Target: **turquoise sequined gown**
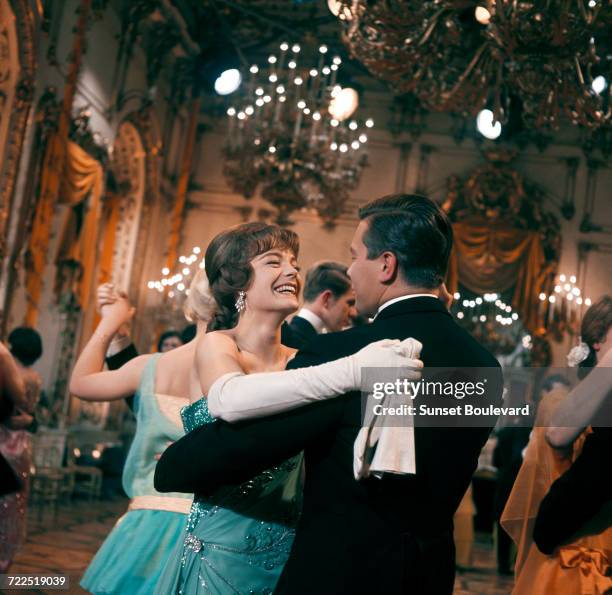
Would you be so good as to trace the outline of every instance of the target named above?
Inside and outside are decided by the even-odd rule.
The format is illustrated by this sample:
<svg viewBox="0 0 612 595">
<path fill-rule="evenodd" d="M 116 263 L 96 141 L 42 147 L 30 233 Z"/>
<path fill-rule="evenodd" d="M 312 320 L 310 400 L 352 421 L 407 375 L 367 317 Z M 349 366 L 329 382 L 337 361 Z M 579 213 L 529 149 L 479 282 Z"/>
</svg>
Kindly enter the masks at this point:
<svg viewBox="0 0 612 595">
<path fill-rule="evenodd" d="M 155 371 L 160 354 L 154 354 L 146 364 L 135 396 L 134 407 L 137 423 L 137 429 L 125 463 L 123 474 L 123 488 L 131 499 L 128 512 L 119 519 L 88 567 L 80 583 L 83 588 L 97 595 L 150 595 L 158 583 L 163 568 L 182 538 L 192 498 L 185 494 L 161 494 L 153 488 L 153 479 L 156 462 L 155 456 L 166 450 L 168 442 L 176 441 L 184 435 L 179 413 L 185 403 L 185 399 L 155 393 Z"/>
<path fill-rule="evenodd" d="M 272 593 L 291 549 L 299 510 L 301 491 L 300 477 L 301 455 L 274 468 L 239 486 L 229 487 L 206 499 L 196 496 L 189 514 L 184 539 L 167 565 L 155 592 L 159 595 L 179 594 L 188 595 L 222 595 L 247 594 L 262 595 Z M 206 399 L 202 399 L 182 409 L 185 432 L 214 421 L 208 410 Z M 215 456 L 214 452 L 206 453 L 194 453 L 194 456 Z"/>
</svg>

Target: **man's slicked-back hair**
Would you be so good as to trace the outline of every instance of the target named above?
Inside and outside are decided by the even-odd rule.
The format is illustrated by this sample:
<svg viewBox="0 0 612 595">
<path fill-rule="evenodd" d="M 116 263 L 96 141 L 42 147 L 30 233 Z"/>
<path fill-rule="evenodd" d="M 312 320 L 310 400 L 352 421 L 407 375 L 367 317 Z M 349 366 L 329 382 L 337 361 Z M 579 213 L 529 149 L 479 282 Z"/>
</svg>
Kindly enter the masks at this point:
<svg viewBox="0 0 612 595">
<path fill-rule="evenodd" d="M 305 302 L 314 302 L 318 296 L 326 290 L 330 290 L 336 299 L 345 294 L 351 288 L 351 283 L 347 273 L 347 267 L 341 263 L 330 261 L 322 261 L 315 264 L 308 270 L 305 279 L 303 294 Z"/>
<path fill-rule="evenodd" d="M 446 214 L 435 202 L 424 196 L 408 194 L 397 194 L 383 197 L 369 203 L 359 209 L 359 219 L 366 220 L 368 227 L 363 238 L 369 260 L 376 258 L 386 251 L 394 253 L 398 261 L 399 271 L 403 279 L 412 286 L 433 289 L 443 282 L 447 272 L 453 237 L 451 224 Z"/>
</svg>

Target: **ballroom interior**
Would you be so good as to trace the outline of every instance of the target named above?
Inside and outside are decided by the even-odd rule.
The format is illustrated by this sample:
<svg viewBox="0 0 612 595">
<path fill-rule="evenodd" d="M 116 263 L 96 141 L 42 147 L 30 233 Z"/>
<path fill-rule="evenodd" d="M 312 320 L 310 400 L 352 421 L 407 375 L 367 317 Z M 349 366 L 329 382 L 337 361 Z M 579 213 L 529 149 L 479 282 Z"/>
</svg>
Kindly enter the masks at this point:
<svg viewBox="0 0 612 595">
<path fill-rule="evenodd" d="M 399 193 L 426 195 L 440 205 L 452 222 L 455 242 L 446 279 L 454 319 L 497 357 L 503 367 L 507 393 L 514 403 L 534 402 L 547 369 L 567 370 L 566 354 L 579 343 L 584 311 L 611 291 L 612 249 L 612 7 L 604 0 L 565 2 L 347 0 L 0 0 L 0 338 L 5 344 L 13 328 L 30 327 L 40 335 L 43 355 L 31 366 L 41 379 L 31 433 L 27 530 L 9 572 L 68 575 L 71 593 L 85 593 L 78 583 L 90 560 L 129 502 L 120 484 L 123 462 L 135 431 L 135 418 L 123 400 L 90 403 L 71 396 L 68 383 L 75 361 L 101 319 L 96 307 L 96 287 L 111 282 L 136 308 L 128 334 L 140 354 L 158 351 L 161 333 L 188 327 L 182 309 L 193 277 L 204 265 L 203 256 L 212 238 L 232 225 L 259 220 L 291 228 L 300 238 L 299 264 L 304 272 L 322 259 L 350 264 L 349 249 L 361 206 L 376 198 Z M 495 431 L 482 452 L 471 486 L 455 517 L 457 562 L 454 594 L 507 594 L 513 590 L 512 572 L 498 572 L 493 504 L 499 470 L 494 463 Z"/>
</svg>

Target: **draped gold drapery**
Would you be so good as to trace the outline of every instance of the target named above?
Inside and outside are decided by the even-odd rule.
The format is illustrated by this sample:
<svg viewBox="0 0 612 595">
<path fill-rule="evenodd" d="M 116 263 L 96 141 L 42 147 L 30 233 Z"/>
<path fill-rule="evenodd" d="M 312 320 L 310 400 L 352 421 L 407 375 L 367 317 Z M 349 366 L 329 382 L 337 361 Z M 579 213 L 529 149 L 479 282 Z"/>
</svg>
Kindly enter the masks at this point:
<svg viewBox="0 0 612 595">
<path fill-rule="evenodd" d="M 504 292 L 514 288 L 512 305 L 519 314 L 525 327 L 535 332 L 542 323 L 539 313 L 538 293 L 549 290 L 549 272 L 540 235 L 537 231 L 512 227 L 504 222 L 491 222 L 477 216 L 453 224 L 454 238 L 454 245 L 450 260 L 447 284 L 452 292 L 457 291 L 459 283 L 475 293 Z"/>
<path fill-rule="evenodd" d="M 103 188 L 103 169 L 100 163 L 73 141 L 67 142 L 65 169 L 59 194 L 59 202 L 69 206 L 65 218 L 61 238 L 56 257 L 58 272 L 56 279 L 56 292 L 61 291 L 62 285 L 60 270 L 64 265 L 78 267 L 79 271 L 72 288 L 75 292 L 80 306 L 85 310 L 90 302 L 94 274 L 96 269 L 96 263 L 99 223 L 101 212 L 101 196 Z"/>
</svg>

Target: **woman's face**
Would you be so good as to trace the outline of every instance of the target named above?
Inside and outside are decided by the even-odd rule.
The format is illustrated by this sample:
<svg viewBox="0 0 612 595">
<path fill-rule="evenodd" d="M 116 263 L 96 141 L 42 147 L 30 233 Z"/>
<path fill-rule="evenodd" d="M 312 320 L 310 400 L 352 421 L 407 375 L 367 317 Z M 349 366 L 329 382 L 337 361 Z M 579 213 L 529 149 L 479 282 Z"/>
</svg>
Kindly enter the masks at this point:
<svg viewBox="0 0 612 595">
<path fill-rule="evenodd" d="M 182 342 L 180 338 L 176 336 L 170 336 L 165 338 L 161 345 L 160 352 L 165 353 L 172 350 L 182 346 Z"/>
<path fill-rule="evenodd" d="M 301 280 L 296 258 L 292 251 L 278 248 L 270 250 L 255 257 L 251 262 L 254 272 L 251 285 L 246 294 L 247 309 L 265 311 L 281 312 L 286 316 L 296 311 L 299 305 L 299 295 L 301 287 Z"/>
</svg>

